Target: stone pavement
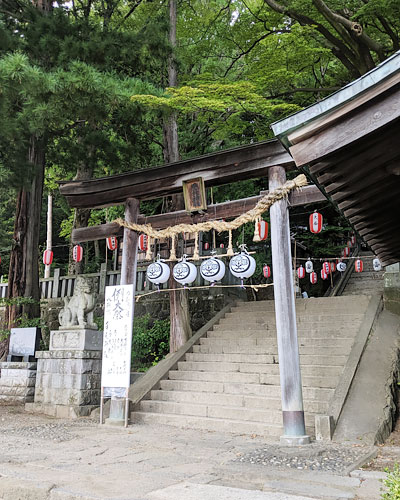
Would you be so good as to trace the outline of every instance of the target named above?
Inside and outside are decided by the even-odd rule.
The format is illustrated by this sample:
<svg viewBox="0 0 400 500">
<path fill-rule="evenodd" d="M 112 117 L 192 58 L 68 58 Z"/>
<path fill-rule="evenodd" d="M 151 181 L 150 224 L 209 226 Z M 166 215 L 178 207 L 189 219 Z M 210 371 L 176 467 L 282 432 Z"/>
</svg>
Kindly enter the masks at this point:
<svg viewBox="0 0 400 500">
<path fill-rule="evenodd" d="M 0 457 L 0 500 L 192 500 L 331 500 L 342 499 L 379 500 L 380 475 L 375 472 L 353 472 L 351 477 L 350 470 L 375 453 L 374 449 L 357 445 L 316 445 L 284 451 L 278 444 L 256 436 L 250 437 L 184 429 L 167 426 L 135 425 L 126 429 L 101 426 L 89 418 L 70 421 L 23 413 L 22 409 L 0 407 L 1 452 Z M 346 460 L 340 474 L 323 470 L 304 470 L 304 463 L 324 463 L 324 457 L 328 460 Z M 276 454 L 270 453 L 276 445 Z"/>
</svg>

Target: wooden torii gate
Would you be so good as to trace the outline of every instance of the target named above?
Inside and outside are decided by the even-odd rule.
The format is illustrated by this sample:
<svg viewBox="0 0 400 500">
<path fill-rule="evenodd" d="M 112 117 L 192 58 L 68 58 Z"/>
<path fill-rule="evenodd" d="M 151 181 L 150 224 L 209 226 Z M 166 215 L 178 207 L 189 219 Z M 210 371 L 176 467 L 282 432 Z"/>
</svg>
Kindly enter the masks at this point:
<svg viewBox="0 0 400 500">
<path fill-rule="evenodd" d="M 98 208 L 125 203 L 125 221 L 150 224 L 156 229 L 161 229 L 177 223 L 193 223 L 216 219 L 235 217 L 255 206 L 261 196 L 209 206 L 206 213 L 193 216 L 184 211 L 146 217 L 139 214 L 140 201 L 182 192 L 182 182 L 197 177 L 202 177 L 207 187 L 243 180 L 268 176 L 270 191 L 286 183 L 286 171 L 295 168 L 293 160 L 276 139 L 232 149 L 159 167 L 85 181 L 66 181 L 61 183 L 60 190 L 72 208 Z M 289 444 L 304 444 L 310 442 L 305 430 L 301 379 L 298 348 L 291 253 L 288 200 L 283 199 L 270 206 L 272 261 L 274 271 L 274 290 L 284 433 L 280 441 Z M 72 232 L 72 242 L 77 243 L 123 234 L 123 246 L 121 284 L 136 284 L 136 269 L 138 245 L 138 233 L 111 223 L 94 227 L 77 229 Z M 293 206 L 316 202 L 326 199 L 315 186 L 307 186 L 300 191 L 290 193 L 289 203 Z"/>
</svg>

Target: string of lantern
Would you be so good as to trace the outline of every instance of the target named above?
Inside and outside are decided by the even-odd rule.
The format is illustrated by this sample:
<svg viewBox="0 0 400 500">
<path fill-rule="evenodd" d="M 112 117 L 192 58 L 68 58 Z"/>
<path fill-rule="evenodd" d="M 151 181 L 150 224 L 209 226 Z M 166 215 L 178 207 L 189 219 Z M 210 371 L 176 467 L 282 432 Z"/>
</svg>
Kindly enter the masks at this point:
<svg viewBox="0 0 400 500">
<path fill-rule="evenodd" d="M 115 220 L 119 225 L 141 233 L 139 237 L 138 246 L 141 251 L 146 252 L 146 260 L 152 260 L 152 239 L 171 238 L 172 243 L 169 261 L 176 261 L 175 240 L 176 236 L 181 233 L 195 233 L 195 248 L 191 260 L 207 259 L 200 264 L 200 274 L 204 280 L 209 282 L 209 286 L 250 288 L 257 290 L 261 287 L 271 286 L 273 284 L 244 285 L 243 280 L 253 275 L 256 267 L 256 262 L 244 244 L 239 246 L 240 252 L 234 255 L 232 244 L 232 230 L 237 229 L 247 223 L 256 221 L 253 241 L 262 241 L 268 238 L 268 223 L 261 218 L 262 214 L 275 202 L 287 196 L 290 191 L 303 186 L 307 184 L 305 176 L 301 175 L 292 180 L 285 183 L 281 188 L 269 193 L 260 200 L 254 208 L 236 218 L 230 222 L 222 221 L 211 221 L 195 224 L 180 224 L 161 230 L 155 230 L 149 225 L 142 225 L 129 223 L 121 219 Z M 317 283 L 318 277 L 314 269 L 313 262 L 322 262 L 320 273 L 321 280 L 325 280 L 336 271 L 343 273 L 347 268 L 347 262 L 354 258 L 354 270 L 359 273 L 363 271 L 363 261 L 372 258 L 368 257 L 350 256 L 350 249 L 356 242 L 356 235 L 352 233 L 340 257 L 321 257 L 317 258 L 305 257 L 297 257 L 295 261 L 305 261 L 304 268 L 302 264 L 296 269 L 297 278 L 302 281 L 308 273 L 311 285 Z M 211 256 L 199 256 L 198 245 L 198 232 L 219 231 L 229 231 L 229 242 L 226 254 L 216 256 L 215 250 L 211 252 Z M 176 289 L 166 289 L 160 290 L 160 286 L 169 280 L 171 273 L 170 266 L 157 254 L 157 259 L 147 267 L 146 276 L 149 281 L 157 286 L 157 290 L 140 295 L 140 297 L 159 292 L 176 291 Z M 196 280 L 197 274 L 197 268 L 184 254 L 172 270 L 172 275 L 175 281 L 186 288 Z M 216 285 L 225 275 L 226 267 L 221 257 L 232 257 L 229 263 L 229 270 L 233 276 L 241 280 L 241 285 Z M 317 234 L 323 230 L 323 216 L 316 211 L 309 216 L 309 227 L 311 232 Z M 73 260 L 77 262 L 81 261 L 83 257 L 83 247 L 79 245 L 74 245 L 72 253 Z M 111 252 L 118 249 L 118 241 L 116 236 L 106 238 L 107 247 Z M 43 264 L 51 265 L 54 253 L 50 250 L 45 250 L 43 257 Z M 380 271 L 382 267 L 378 258 L 372 257 L 374 271 Z M 263 276 L 267 279 L 271 277 L 271 268 L 267 265 L 263 265 Z M 190 289 L 201 289 L 207 286 L 195 286 Z M 209 250 L 209 242 L 204 245 L 205 250 Z M 225 248 L 222 243 L 219 248 Z"/>
</svg>

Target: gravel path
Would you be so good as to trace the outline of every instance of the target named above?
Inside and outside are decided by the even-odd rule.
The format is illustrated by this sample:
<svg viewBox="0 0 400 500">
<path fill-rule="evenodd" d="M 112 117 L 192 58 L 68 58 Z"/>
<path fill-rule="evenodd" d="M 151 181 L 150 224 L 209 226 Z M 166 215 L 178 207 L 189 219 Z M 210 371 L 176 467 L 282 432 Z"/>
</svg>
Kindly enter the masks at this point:
<svg viewBox="0 0 400 500">
<path fill-rule="evenodd" d="M 283 469 L 294 469 L 301 470 L 322 471 L 340 474 L 344 472 L 351 466 L 358 461 L 370 451 L 367 447 L 355 445 L 351 446 L 347 446 L 336 444 L 324 444 L 314 443 L 306 447 L 289 448 L 273 445 L 269 445 L 246 454 L 236 459 L 235 462 L 254 464 Z"/>
</svg>

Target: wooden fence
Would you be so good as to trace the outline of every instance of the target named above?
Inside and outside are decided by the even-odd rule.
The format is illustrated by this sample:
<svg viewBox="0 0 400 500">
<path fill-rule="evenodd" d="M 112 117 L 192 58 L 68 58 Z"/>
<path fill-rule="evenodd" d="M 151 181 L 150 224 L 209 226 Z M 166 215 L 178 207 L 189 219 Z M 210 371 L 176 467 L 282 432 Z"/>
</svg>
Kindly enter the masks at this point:
<svg viewBox="0 0 400 500">
<path fill-rule="evenodd" d="M 40 279 L 41 299 L 61 298 L 73 295 L 76 275 L 61 276 L 60 269 L 55 269 L 53 277 Z M 97 288 L 95 291 L 100 294 L 104 294 L 105 287 L 120 284 L 121 271 L 107 271 L 106 264 L 102 264 L 100 272 L 96 273 L 86 274 L 83 276 L 88 277 L 95 278 Z M 146 280 L 146 267 L 138 267 L 136 289 L 136 294 L 142 294 L 157 289 L 157 287 Z M 236 278 L 227 270 L 221 284 L 228 285 L 239 284 L 240 280 Z M 196 281 L 192 285 L 197 286 L 208 285 L 209 283 L 203 280 L 198 269 Z M 8 283 L 0 283 L 0 298 L 7 297 Z M 159 288 L 169 288 L 166 283 Z"/>
</svg>

